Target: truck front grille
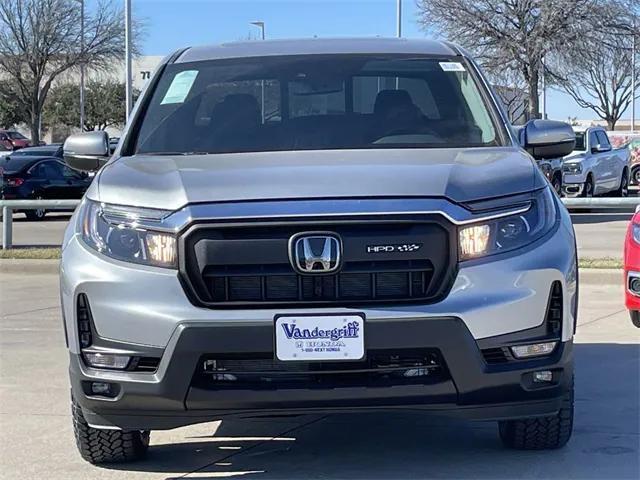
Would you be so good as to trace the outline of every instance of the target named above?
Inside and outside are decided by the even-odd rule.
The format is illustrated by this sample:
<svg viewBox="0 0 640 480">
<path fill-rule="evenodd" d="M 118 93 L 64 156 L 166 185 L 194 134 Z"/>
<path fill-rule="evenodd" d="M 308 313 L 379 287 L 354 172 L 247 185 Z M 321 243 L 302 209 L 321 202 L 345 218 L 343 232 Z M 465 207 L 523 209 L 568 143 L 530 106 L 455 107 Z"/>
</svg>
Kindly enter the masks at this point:
<svg viewBox="0 0 640 480">
<path fill-rule="evenodd" d="M 417 301 L 424 303 L 434 302 L 446 294 L 454 280 L 457 257 L 454 228 L 443 217 L 436 220 L 389 220 L 366 223 L 349 221 L 324 223 L 250 224 L 237 226 L 201 224 L 193 225 L 179 240 L 180 276 L 190 299 L 199 306 L 236 308 L 274 306 L 321 306 L 332 305 L 355 306 L 373 303 L 390 304 Z M 330 232 L 342 240 L 342 267 L 337 272 L 329 274 L 302 274 L 297 272 L 291 263 L 289 242 L 295 235 L 315 231 Z M 419 244 L 421 248 L 390 252 L 372 250 L 371 245 Z"/>
<path fill-rule="evenodd" d="M 316 301 L 399 300 L 424 297 L 428 289 L 433 273 L 433 269 L 428 261 L 410 261 L 406 262 L 374 262 L 345 265 L 345 270 L 338 274 L 325 276 L 307 276 L 294 273 L 278 273 L 287 270 L 287 264 L 269 273 L 260 265 L 247 267 L 252 273 L 243 274 L 217 271 L 204 276 L 209 293 L 215 302 L 235 302 Z"/>
</svg>

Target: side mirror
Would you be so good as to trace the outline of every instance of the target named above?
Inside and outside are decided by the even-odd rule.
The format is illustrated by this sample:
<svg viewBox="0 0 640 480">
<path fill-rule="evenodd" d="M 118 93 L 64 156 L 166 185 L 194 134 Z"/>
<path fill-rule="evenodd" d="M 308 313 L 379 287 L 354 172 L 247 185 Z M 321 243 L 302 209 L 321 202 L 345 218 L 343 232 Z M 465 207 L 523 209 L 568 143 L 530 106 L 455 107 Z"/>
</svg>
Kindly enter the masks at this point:
<svg viewBox="0 0 640 480">
<path fill-rule="evenodd" d="M 536 119 L 528 122 L 525 126 L 525 131 L 524 148 L 536 159 L 547 159 L 563 157 L 571 153 L 575 147 L 575 134 L 570 125 L 564 122 L 549 120 Z"/>
<path fill-rule="evenodd" d="M 73 169 L 89 172 L 98 170 L 109 160 L 109 151 L 108 134 L 103 131 L 94 131 L 69 136 L 66 140 L 63 147 L 63 156 L 66 163 Z"/>
<path fill-rule="evenodd" d="M 611 146 L 601 145 L 603 144 L 598 144 L 594 146 L 593 146 L 591 150 L 592 153 L 603 153 L 611 151 Z"/>
</svg>

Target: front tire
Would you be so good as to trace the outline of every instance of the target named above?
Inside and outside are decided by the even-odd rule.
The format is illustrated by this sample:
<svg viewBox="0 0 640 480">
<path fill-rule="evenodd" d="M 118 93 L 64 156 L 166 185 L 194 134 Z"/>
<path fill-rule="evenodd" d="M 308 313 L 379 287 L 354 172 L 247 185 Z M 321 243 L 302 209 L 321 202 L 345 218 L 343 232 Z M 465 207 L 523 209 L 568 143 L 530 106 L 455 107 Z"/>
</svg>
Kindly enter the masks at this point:
<svg viewBox="0 0 640 480">
<path fill-rule="evenodd" d="M 552 183 L 552 187 L 558 196 L 559 197 L 563 196 L 562 195 L 562 177 L 559 175 L 555 175 L 552 180 L 551 185 Z"/>
<path fill-rule="evenodd" d="M 509 448 L 521 450 L 538 450 L 557 449 L 563 447 L 569 441 L 573 429 L 574 407 L 574 392 L 573 381 L 570 390 L 565 393 L 560 411 L 554 416 L 503 421 L 499 422 L 499 435 L 504 445 Z"/>
<path fill-rule="evenodd" d="M 635 310 L 631 310 L 630 313 L 630 317 L 633 325 L 636 327 L 640 328 L 640 311 Z"/>
<path fill-rule="evenodd" d="M 137 431 L 105 430 L 94 428 L 88 425 L 83 415 L 80 405 L 72 397 L 72 413 L 75 439 L 78 450 L 83 459 L 92 464 L 113 463 L 120 463 L 133 461 L 141 459 L 145 456 L 149 443 L 149 431 Z"/>
<path fill-rule="evenodd" d="M 628 197 L 628 184 L 629 184 L 627 171 L 625 170 L 622 175 L 619 188 L 614 192 L 614 195 L 618 197 Z"/>
<path fill-rule="evenodd" d="M 593 180 L 591 176 L 589 176 L 586 181 L 583 189 L 582 196 L 586 198 L 590 198 L 594 196 L 594 187 Z"/>
<path fill-rule="evenodd" d="M 25 210 L 24 212 L 28 220 L 33 221 L 39 221 L 43 220 L 46 214 L 46 210 L 42 209 L 37 209 L 33 210 Z M 43 200 L 42 196 L 38 195 L 35 199 L 36 200 Z"/>
</svg>

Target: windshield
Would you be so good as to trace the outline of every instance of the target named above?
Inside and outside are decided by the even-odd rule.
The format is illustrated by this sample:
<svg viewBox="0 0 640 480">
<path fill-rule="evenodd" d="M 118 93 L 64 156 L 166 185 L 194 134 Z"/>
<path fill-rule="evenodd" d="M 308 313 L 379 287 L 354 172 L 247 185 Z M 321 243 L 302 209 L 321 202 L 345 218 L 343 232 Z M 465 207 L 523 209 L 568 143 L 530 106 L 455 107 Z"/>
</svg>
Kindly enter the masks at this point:
<svg viewBox="0 0 640 480">
<path fill-rule="evenodd" d="M 9 137 L 10 138 L 14 140 L 22 140 L 27 139 L 26 137 L 18 132 L 12 131 L 8 131 L 7 134 Z"/>
<path fill-rule="evenodd" d="M 586 150 L 585 141 L 585 132 L 575 132 L 575 137 L 576 141 L 575 144 L 574 151 L 584 151 Z"/>
<path fill-rule="evenodd" d="M 168 65 L 156 87 L 138 133 L 136 153 L 178 154 L 325 149 L 464 147 L 498 145 L 500 141 L 485 102 L 477 87 L 475 78 L 460 57 L 448 58 L 358 55 L 309 55 L 305 56 L 270 57 L 212 61 Z"/>
</svg>

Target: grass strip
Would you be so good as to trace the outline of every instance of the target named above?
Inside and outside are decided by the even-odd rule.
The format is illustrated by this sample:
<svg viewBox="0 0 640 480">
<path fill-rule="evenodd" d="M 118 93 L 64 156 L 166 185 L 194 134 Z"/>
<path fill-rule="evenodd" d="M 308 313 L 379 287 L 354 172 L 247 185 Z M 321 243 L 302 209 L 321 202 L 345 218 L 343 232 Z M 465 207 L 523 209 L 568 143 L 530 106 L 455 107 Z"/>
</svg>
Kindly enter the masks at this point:
<svg viewBox="0 0 640 480">
<path fill-rule="evenodd" d="M 22 248 L 0 249 L 0 259 L 39 259 L 43 260 L 60 259 L 61 255 L 61 248 L 57 247 L 31 247 L 27 248 Z"/>
</svg>

